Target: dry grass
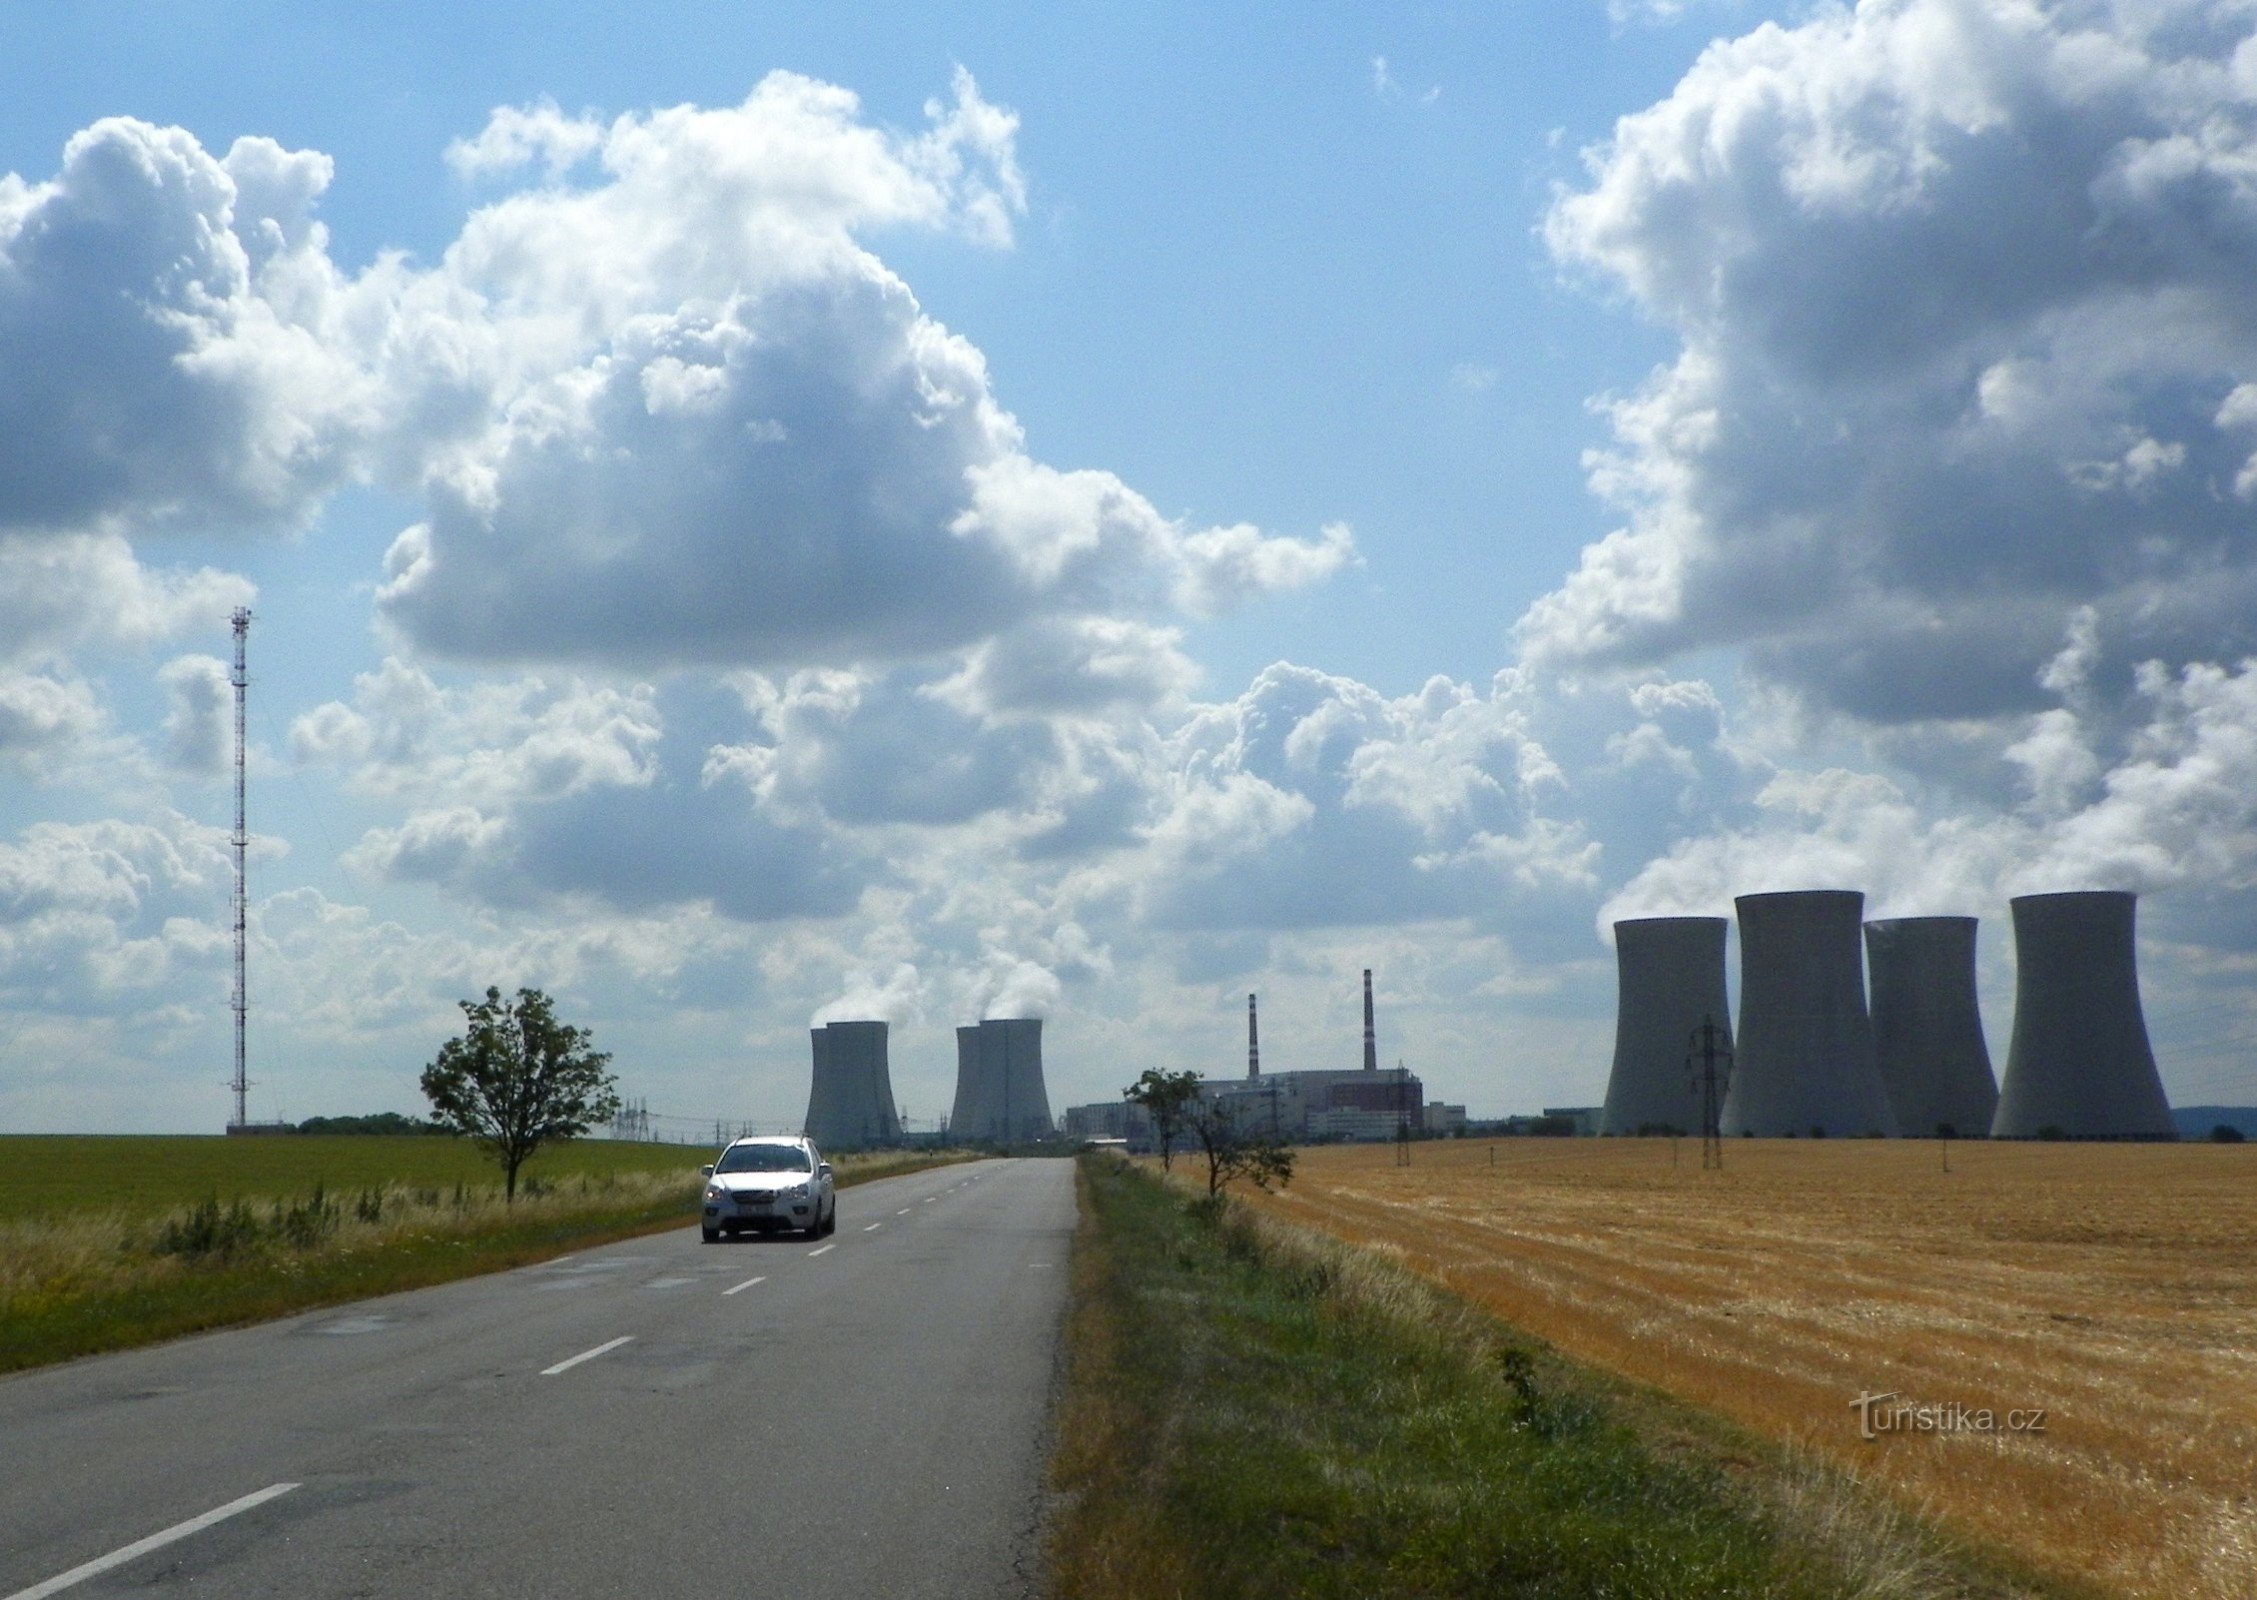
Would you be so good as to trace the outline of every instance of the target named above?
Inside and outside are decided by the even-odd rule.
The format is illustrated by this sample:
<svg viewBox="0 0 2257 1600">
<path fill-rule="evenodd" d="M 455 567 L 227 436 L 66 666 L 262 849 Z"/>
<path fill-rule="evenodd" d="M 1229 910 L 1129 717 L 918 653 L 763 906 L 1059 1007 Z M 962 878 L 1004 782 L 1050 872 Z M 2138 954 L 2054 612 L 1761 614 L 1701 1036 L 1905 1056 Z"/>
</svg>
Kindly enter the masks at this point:
<svg viewBox="0 0 2257 1600">
<path fill-rule="evenodd" d="M 1413 1268 L 1568 1352 L 1702 1406 L 1893 1491 L 1904 1502 L 2045 1571 L 2154 1600 L 2248 1600 L 2257 1587 L 2257 1147 L 1955 1144 L 1948 1175 L 1932 1142 L 1732 1141 L 1723 1173 L 1701 1172 L 1694 1142 L 1673 1166 L 1668 1140 L 1524 1141 L 1478 1142 L 1420 1144 L 1404 1169 L 1389 1146 L 1305 1150 L 1290 1190 L 1259 1202 L 1276 1215 L 1396 1253 Z M 1861 1441 L 1849 1402 L 1862 1391 L 1931 1404 L 2047 1411 L 2042 1434 L 1898 1433 Z"/>
</svg>

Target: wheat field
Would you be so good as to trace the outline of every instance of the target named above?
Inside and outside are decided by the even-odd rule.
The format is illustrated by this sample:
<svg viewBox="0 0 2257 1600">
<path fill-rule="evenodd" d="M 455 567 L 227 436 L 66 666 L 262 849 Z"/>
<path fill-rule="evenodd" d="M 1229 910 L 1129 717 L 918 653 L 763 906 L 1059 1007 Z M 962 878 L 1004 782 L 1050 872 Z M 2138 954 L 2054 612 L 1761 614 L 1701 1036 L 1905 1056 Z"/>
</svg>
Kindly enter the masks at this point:
<svg viewBox="0 0 2257 1600">
<path fill-rule="evenodd" d="M 1414 1268 L 1566 1351 L 1844 1464 L 1948 1524 L 2045 1570 L 2145 1600 L 2251 1600 L 2257 1576 L 2257 1146 L 1953 1143 L 1903 1141 L 1728 1141 L 1722 1171 L 1703 1171 L 1697 1140 L 1522 1140 L 1417 1143 L 1402 1167 L 1392 1145 L 1303 1150 L 1289 1190 L 1256 1200 L 1282 1217 L 1397 1254 Z M 1876 1438 L 1863 1439 L 1854 1399 L 1893 1393 L 1870 1408 Z M 1906 1404 L 1961 1427 L 1923 1429 Z"/>
</svg>

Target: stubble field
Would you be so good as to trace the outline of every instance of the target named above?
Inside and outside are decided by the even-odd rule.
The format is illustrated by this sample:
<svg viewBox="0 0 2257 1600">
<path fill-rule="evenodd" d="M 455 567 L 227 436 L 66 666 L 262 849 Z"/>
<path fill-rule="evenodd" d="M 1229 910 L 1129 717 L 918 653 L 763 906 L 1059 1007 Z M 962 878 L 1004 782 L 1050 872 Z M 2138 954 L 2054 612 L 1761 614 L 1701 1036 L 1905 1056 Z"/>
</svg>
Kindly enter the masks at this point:
<svg viewBox="0 0 2257 1600">
<path fill-rule="evenodd" d="M 1821 1452 L 1971 1535 L 2048 1570 L 2146 1600 L 2248 1600 L 2257 1581 L 2257 1146 L 1951 1145 L 1948 1173 L 1932 1141 L 1728 1141 L 1722 1171 L 1702 1171 L 1698 1142 L 1634 1139 L 1418 1143 L 1403 1167 L 1392 1145 L 1303 1150 L 1291 1189 L 1260 1202 L 1289 1219 L 1399 1254 L 1409 1265 L 1569 1353 L 1726 1415 L 1760 1433 Z M 1997 1431 L 1884 1424 L 1884 1411 L 1907 1404 L 1990 1413 Z M 1862 1439 L 1854 1399 L 1893 1393 L 1872 1409 L 1877 1438 Z M 2008 1415 L 2041 1409 L 2042 1427 L 2007 1432 Z"/>
</svg>

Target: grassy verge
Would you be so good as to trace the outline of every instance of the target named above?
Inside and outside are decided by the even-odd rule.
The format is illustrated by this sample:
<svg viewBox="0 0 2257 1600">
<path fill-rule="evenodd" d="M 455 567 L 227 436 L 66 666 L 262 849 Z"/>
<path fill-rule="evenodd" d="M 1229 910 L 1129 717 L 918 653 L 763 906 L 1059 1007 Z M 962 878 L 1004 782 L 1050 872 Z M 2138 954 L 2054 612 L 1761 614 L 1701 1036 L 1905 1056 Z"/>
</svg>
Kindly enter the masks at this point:
<svg viewBox="0 0 2257 1600">
<path fill-rule="evenodd" d="M 1910 1600 L 2048 1593 L 1983 1568 L 1838 1475 L 1737 1439 L 1711 1421 L 1579 1370 L 1384 1259 L 1228 1207 L 1205 1206 L 1110 1157 L 1085 1159 L 1064 1397 L 1053 1464 L 1052 1578 L 1060 1600 L 1289 1596 L 1756 1597 Z"/>
<path fill-rule="evenodd" d="M 702 1181 L 689 1148 L 671 1171 L 586 1171 L 537 1181 L 506 1205 L 497 1185 L 457 1183 L 451 1188 L 382 1181 L 339 1193 L 323 1187 L 288 1198 L 202 1202 L 156 1214 L 80 1213 L 0 1221 L 0 1373 L 524 1265 L 588 1246 L 691 1225 Z M 967 1158 L 963 1152 L 915 1152 L 834 1158 L 841 1188 Z"/>
</svg>

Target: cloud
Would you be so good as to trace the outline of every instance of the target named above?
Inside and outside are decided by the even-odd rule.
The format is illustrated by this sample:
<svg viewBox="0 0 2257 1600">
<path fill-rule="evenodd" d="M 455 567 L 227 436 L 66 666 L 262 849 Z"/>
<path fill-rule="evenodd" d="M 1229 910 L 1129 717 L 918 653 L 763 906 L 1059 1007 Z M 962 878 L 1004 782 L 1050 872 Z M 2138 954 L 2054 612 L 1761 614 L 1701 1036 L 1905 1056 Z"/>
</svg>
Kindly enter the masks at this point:
<svg viewBox="0 0 2257 1600">
<path fill-rule="evenodd" d="M 2244 288 L 2257 262 L 2257 91 L 2239 65 L 2257 17 L 2189 3 L 1965 6 L 1945 0 L 1904 0 L 1816 14 L 1710 46 L 1666 99 L 1623 120 L 1589 156 L 1589 182 L 1555 201 L 1545 231 L 1556 257 L 1678 333 L 1682 353 L 1635 392 L 1601 402 L 1613 442 L 1588 457 L 1592 487 L 1627 519 L 1518 624 L 1527 660 L 1558 665 L 1653 665 L 1697 649 L 1742 647 L 1760 681 L 1872 725 L 2023 717 L 2045 705 L 2037 677 L 2070 613 L 2092 609 L 2097 689 L 2122 700 L 2138 662 L 2228 661 L 2257 647 L 2257 555 L 2237 488 L 2256 445 L 2236 396 L 2257 372 L 2257 319 Z"/>
<path fill-rule="evenodd" d="M 0 533 L 87 533 L 184 527 L 225 533 L 303 526 L 324 494 L 352 472 L 369 396 L 355 360 L 321 321 L 331 283 L 324 233 L 311 211 L 330 178 L 328 158 L 246 138 L 217 160 L 185 132 L 111 117 L 71 137 L 53 180 L 0 176 L 0 367 L 10 379 L 0 393 Z"/>
<path fill-rule="evenodd" d="M 387 620 L 420 647 L 476 660 L 791 667 L 896 661 L 958 649 L 1034 617 L 1211 610 L 1329 576 L 1352 554 L 1344 528 L 1312 542 L 1177 524 L 1103 470 L 1060 471 L 1030 458 L 977 349 L 933 320 L 860 238 L 880 226 L 950 229 L 1005 246 L 1026 191 L 1014 157 L 1016 121 L 959 72 L 951 100 L 928 104 L 928 131 L 903 137 L 869 127 L 846 91 L 779 72 L 733 109 L 674 108 L 599 124 L 543 106 L 501 114 L 453 155 L 458 169 L 491 179 L 540 162 L 548 177 L 478 211 L 430 281 L 397 292 L 398 349 L 474 352 L 440 374 L 422 353 L 387 366 L 394 390 L 461 385 L 461 405 L 394 406 L 434 417 L 424 517 L 393 544 L 378 601 Z"/>
<path fill-rule="evenodd" d="M 1962 803 L 1944 807 L 1883 775 L 1844 768 L 1780 769 L 1753 797 L 1749 821 L 1682 838 L 1617 891 L 1599 913 L 1601 925 L 1626 915 L 1722 914 L 1738 894 L 1815 887 L 1864 889 L 1874 915 L 1967 914 L 1994 906 L 2013 895 L 2099 887 L 2233 897 L 2257 887 L 2257 659 L 2230 669 L 2199 663 L 2174 673 L 2154 662 L 2139 670 L 2137 698 L 2145 716 L 2111 763 L 2100 752 L 2120 740 L 2112 716 L 2060 706 L 2027 719 L 2025 737 L 2008 752 L 2025 777 L 2019 804 L 1991 810 Z"/>
<path fill-rule="evenodd" d="M 229 719 L 232 703 L 232 681 L 230 665 L 213 657 L 194 655 L 174 658 L 158 671 L 158 682 L 166 692 L 168 707 L 164 725 L 166 762 L 178 771 L 201 777 L 216 776 L 227 767 L 233 748 Z"/>
</svg>

